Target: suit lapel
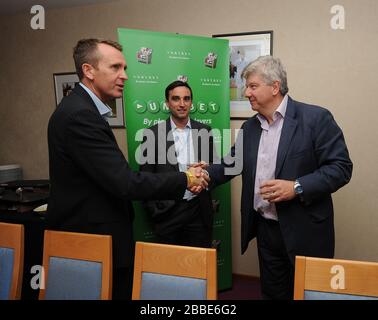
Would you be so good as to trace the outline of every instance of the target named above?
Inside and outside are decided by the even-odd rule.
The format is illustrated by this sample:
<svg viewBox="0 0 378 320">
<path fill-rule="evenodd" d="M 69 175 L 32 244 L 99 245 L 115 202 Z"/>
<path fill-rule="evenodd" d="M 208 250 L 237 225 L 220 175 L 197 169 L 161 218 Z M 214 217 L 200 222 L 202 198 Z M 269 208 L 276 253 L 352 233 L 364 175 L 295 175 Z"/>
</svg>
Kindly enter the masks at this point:
<svg viewBox="0 0 378 320">
<path fill-rule="evenodd" d="M 192 129 L 197 130 L 197 134 L 193 136 L 193 133 L 192 135 L 194 155 L 194 160 L 195 162 L 199 162 L 201 159 L 201 140 L 199 135 L 198 134 L 200 129 L 201 129 L 198 123 L 195 121 L 191 119 L 191 125 Z"/>
<path fill-rule="evenodd" d="M 283 165 L 286 155 L 291 144 L 291 141 L 297 127 L 297 121 L 295 118 L 295 108 L 293 100 L 289 97 L 285 116 L 279 144 L 277 155 L 276 168 L 275 175 L 276 179 L 279 175 Z"/>
<path fill-rule="evenodd" d="M 85 103 L 102 118 L 94 102 L 90 96 L 87 92 L 81 85 L 77 83 L 73 91 L 75 93 L 87 102 Z"/>
<path fill-rule="evenodd" d="M 90 107 L 98 116 L 105 124 L 108 129 L 113 140 L 116 141 L 116 139 L 111 128 L 109 124 L 100 113 L 97 108 L 94 102 L 90 96 L 87 92 L 81 85 L 77 83 L 74 88 L 73 93 L 77 94 L 79 96 L 86 101 L 86 105 Z"/>
<path fill-rule="evenodd" d="M 179 171 L 179 167 L 177 161 L 177 155 L 175 149 L 174 143 L 174 139 L 171 126 L 170 119 L 169 117 L 166 121 L 166 138 L 165 136 L 166 142 L 166 147 L 167 155 L 166 160 L 167 158 L 167 164 L 171 165 L 174 169 L 175 171 Z M 168 152 L 174 152 L 174 155 L 171 157 L 175 159 L 175 163 L 177 164 L 174 164 L 169 161 Z"/>
<path fill-rule="evenodd" d="M 261 124 L 256 116 L 251 119 L 250 129 L 244 131 L 244 135 L 243 138 L 244 142 L 243 144 L 244 148 L 243 152 L 247 152 L 246 161 L 247 162 L 243 164 L 247 166 L 253 170 L 250 170 L 250 178 L 251 184 L 255 179 L 256 169 L 259 144 L 262 130 L 261 128 Z"/>
</svg>

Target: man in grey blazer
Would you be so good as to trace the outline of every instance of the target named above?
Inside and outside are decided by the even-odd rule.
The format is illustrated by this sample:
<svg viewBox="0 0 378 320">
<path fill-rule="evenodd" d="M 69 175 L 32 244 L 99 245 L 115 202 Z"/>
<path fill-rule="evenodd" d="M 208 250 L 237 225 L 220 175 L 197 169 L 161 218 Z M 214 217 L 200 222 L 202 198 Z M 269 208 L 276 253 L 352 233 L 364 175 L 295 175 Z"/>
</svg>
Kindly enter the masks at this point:
<svg viewBox="0 0 378 320">
<path fill-rule="evenodd" d="M 324 108 L 295 101 L 287 95 L 288 89 L 286 72 L 279 59 L 268 56 L 263 56 L 247 65 L 243 72 L 242 76 L 246 81 L 245 95 L 249 100 L 253 110 L 258 113 L 242 124 L 243 134 L 239 136 L 235 146 L 241 146 L 243 152 L 233 147 L 228 157 L 238 159 L 242 169 L 241 220 L 241 249 L 244 254 L 250 241 L 256 237 L 258 250 L 262 295 L 266 299 L 293 299 L 294 269 L 295 256 L 300 255 L 332 258 L 334 254 L 334 215 L 331 194 L 349 182 L 352 174 L 352 165 L 342 132 L 329 111 Z M 214 186 L 228 181 L 236 175 L 224 173 L 231 162 L 226 157 L 221 164 L 209 166 L 208 170 Z"/>
</svg>

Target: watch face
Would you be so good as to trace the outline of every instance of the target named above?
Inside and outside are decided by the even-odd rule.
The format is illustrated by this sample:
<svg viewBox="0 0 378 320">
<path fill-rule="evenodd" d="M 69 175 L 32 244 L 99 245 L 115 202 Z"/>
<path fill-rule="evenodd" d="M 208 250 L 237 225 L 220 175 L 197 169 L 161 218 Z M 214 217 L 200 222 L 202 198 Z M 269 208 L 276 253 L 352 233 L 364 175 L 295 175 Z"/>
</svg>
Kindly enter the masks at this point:
<svg viewBox="0 0 378 320">
<path fill-rule="evenodd" d="M 301 185 L 299 185 L 295 187 L 295 193 L 297 194 L 301 194 L 303 191 L 303 189 Z"/>
</svg>

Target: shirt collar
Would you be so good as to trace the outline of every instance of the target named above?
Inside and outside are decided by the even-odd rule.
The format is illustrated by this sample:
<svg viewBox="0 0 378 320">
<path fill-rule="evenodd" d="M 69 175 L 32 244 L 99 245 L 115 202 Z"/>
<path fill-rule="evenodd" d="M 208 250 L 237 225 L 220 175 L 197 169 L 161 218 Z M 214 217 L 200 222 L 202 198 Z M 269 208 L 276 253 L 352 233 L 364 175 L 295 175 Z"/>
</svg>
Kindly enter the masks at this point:
<svg viewBox="0 0 378 320">
<path fill-rule="evenodd" d="M 177 127 L 173 120 L 172 119 L 171 115 L 170 118 L 171 127 L 173 131 L 177 129 Z M 187 124 L 186 124 L 184 129 L 188 128 L 191 129 L 191 122 L 189 117 Z"/>
<path fill-rule="evenodd" d="M 274 112 L 273 115 L 273 121 L 276 121 L 279 116 L 280 116 L 283 118 L 285 118 L 286 111 L 287 109 L 288 99 L 288 95 L 286 94 L 280 104 Z M 262 123 L 267 122 L 267 121 L 264 116 L 260 115 L 262 114 L 257 114 L 257 116 L 261 124 Z"/>
<path fill-rule="evenodd" d="M 91 90 L 82 83 L 81 82 L 79 83 L 85 91 L 89 94 L 93 101 L 101 116 L 111 116 L 112 114 L 111 108 L 100 100 Z"/>
<path fill-rule="evenodd" d="M 274 116 L 274 121 L 277 114 L 278 112 L 282 117 L 283 119 L 285 116 L 287 107 L 288 99 L 288 95 L 286 94 L 278 107 L 274 113 L 273 118 Z"/>
</svg>

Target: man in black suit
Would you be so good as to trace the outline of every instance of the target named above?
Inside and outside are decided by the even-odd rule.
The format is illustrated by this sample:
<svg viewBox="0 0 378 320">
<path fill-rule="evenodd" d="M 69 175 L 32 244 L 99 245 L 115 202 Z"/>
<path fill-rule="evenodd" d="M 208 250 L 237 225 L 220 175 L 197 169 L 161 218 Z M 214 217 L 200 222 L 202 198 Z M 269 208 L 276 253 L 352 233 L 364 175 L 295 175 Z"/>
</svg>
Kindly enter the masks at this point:
<svg viewBox="0 0 378 320">
<path fill-rule="evenodd" d="M 231 159 L 236 159 L 236 164 L 242 176 L 241 213 L 241 247 L 244 254 L 251 239 L 257 238 L 262 294 L 264 299 L 293 299 L 294 269 L 295 256 L 299 255 L 332 258 L 334 254 L 334 216 L 331 194 L 349 182 L 352 174 L 352 165 L 342 132 L 329 111 L 320 107 L 295 101 L 287 95 L 288 90 L 286 73 L 279 59 L 268 56 L 263 56 L 247 65 L 242 75 L 246 82 L 245 94 L 256 114 L 242 125 L 242 132 L 228 157 L 219 165 L 209 166 L 208 171 L 213 184 L 221 184 L 233 178 L 237 173 L 228 174 L 225 170 L 230 169 Z"/>
<path fill-rule="evenodd" d="M 190 164 L 196 163 L 202 160 L 208 163 L 213 161 L 213 140 L 210 127 L 199 122 L 189 118 L 193 97 L 192 90 L 188 83 L 181 81 L 175 81 L 168 85 L 165 91 L 166 104 L 171 114 L 168 119 L 153 126 L 145 131 L 145 140 L 141 147 L 144 151 L 145 163 L 140 165 L 140 170 L 146 172 L 160 173 L 167 172 L 185 172 Z M 152 219 L 157 240 L 162 243 L 202 247 L 211 247 L 213 215 L 212 203 L 210 192 L 206 190 L 197 195 L 187 190 L 181 200 L 145 201 L 144 205 Z"/>
<path fill-rule="evenodd" d="M 127 78 L 126 71 L 126 62 L 122 53 L 122 48 L 118 43 L 93 39 L 85 39 L 78 42 L 73 53 L 76 69 L 80 82 L 68 96 L 64 97 L 50 118 L 48 129 L 49 163 L 51 189 L 47 215 L 47 224 L 51 229 L 111 235 L 113 240 L 113 299 L 130 298 L 134 248 L 132 224 L 134 214 L 131 200 L 156 199 L 180 199 L 188 186 L 195 193 L 206 187 L 206 181 L 192 170 L 185 173 L 171 172 L 160 174 L 132 172 L 118 145 L 106 118 L 111 109 L 105 104 L 110 100 L 122 96 L 124 83 Z"/>
</svg>

